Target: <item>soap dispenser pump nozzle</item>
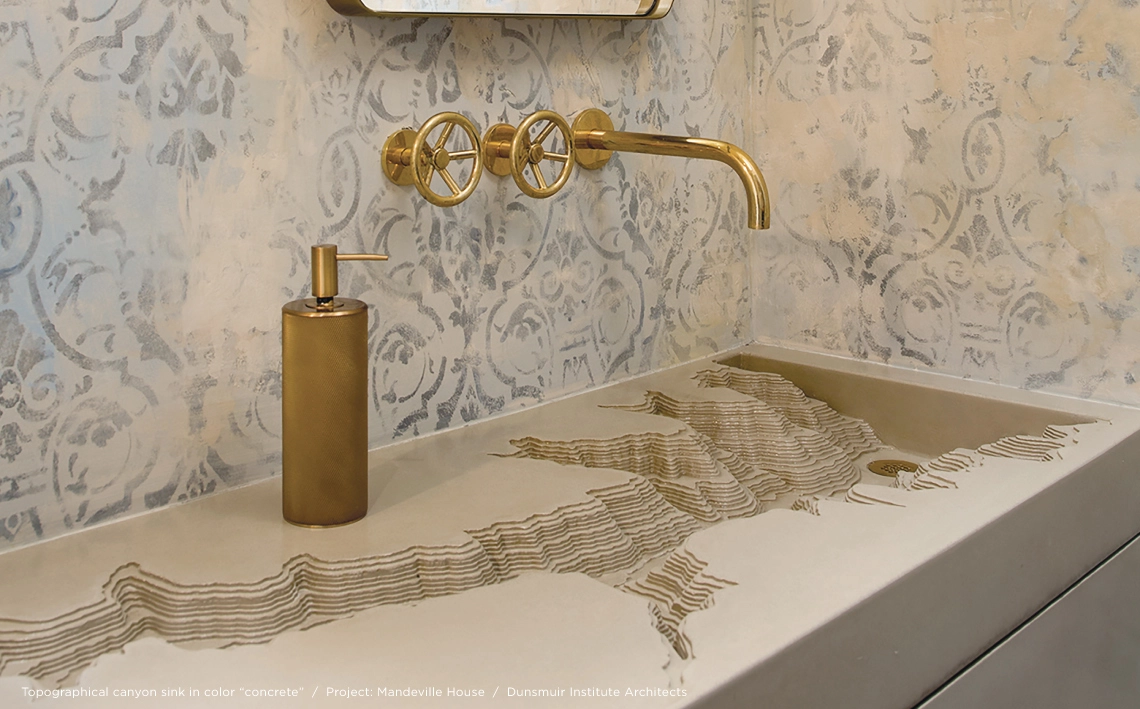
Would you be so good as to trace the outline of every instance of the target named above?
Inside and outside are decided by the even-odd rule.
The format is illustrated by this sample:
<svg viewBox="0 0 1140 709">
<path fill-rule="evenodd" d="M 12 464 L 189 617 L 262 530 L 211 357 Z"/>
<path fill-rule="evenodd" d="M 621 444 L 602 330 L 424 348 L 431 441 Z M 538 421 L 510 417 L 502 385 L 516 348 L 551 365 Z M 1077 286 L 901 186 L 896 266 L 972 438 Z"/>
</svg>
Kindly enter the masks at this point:
<svg viewBox="0 0 1140 709">
<path fill-rule="evenodd" d="M 388 261 L 388 255 L 358 253 L 338 254 L 336 245 L 328 244 L 311 246 L 312 281 L 312 295 L 321 306 L 331 302 L 338 293 L 338 261 Z"/>
</svg>

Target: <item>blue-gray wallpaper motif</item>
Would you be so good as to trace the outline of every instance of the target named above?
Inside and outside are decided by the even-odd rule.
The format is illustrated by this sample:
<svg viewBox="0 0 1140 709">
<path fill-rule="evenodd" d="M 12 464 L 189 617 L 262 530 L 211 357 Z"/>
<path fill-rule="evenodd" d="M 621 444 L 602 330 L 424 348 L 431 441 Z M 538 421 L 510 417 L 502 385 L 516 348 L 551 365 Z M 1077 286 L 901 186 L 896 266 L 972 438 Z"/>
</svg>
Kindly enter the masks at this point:
<svg viewBox="0 0 1140 709">
<path fill-rule="evenodd" d="M 663 21 L 346 19 L 319 0 L 0 0 L 0 548 L 8 548 L 265 478 L 279 470 L 279 308 L 308 291 L 308 246 L 318 242 L 392 254 L 391 262 L 342 266 L 342 293 L 371 302 L 371 445 L 432 432 L 758 339 L 1061 393 L 1140 405 L 1140 234 L 1140 6 L 1129 0 L 774 0 L 679 1 Z M 620 154 L 601 172 L 578 171 L 564 191 L 546 202 L 523 197 L 511 181 L 486 174 L 472 199 L 452 210 L 439 209 L 381 176 L 378 152 L 388 134 L 446 110 L 460 111 L 482 128 L 548 108 L 569 115 L 588 106 L 606 109 L 622 129 L 718 137 L 744 146 L 760 162 L 773 193 L 773 230 L 748 232 L 739 184 L 724 165 Z"/>
<path fill-rule="evenodd" d="M 681 3 L 662 21 L 346 19 L 317 0 L 0 0 L 0 546 L 9 548 L 262 479 L 280 470 L 280 306 L 308 292 L 308 247 L 330 241 L 345 251 L 386 251 L 389 263 L 342 265 L 341 293 L 371 303 L 371 445 L 435 431 L 738 345 L 750 340 L 748 233 L 740 187 L 727 167 L 620 154 L 601 172 L 578 171 L 565 190 L 546 202 L 524 198 L 511 181 L 486 174 L 472 199 L 449 211 L 430 206 L 412 189 L 390 185 L 380 172 L 379 151 L 388 134 L 444 110 L 461 111 L 482 130 L 499 121 L 515 123 L 534 110 L 606 109 L 619 128 L 716 137 L 749 146 L 750 8 L 745 2 Z"/>
</svg>

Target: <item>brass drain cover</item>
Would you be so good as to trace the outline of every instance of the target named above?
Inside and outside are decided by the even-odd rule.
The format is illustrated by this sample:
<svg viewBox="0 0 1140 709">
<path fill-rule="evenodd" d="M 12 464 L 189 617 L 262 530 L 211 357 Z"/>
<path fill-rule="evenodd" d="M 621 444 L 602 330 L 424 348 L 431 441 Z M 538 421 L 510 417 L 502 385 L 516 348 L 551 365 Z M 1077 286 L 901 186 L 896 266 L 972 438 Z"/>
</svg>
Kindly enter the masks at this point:
<svg viewBox="0 0 1140 709">
<path fill-rule="evenodd" d="M 899 472 L 914 472 L 918 470 L 918 465 L 912 462 L 904 460 L 876 460 L 867 464 L 867 468 L 873 473 L 883 476 L 890 477 L 897 477 Z"/>
</svg>

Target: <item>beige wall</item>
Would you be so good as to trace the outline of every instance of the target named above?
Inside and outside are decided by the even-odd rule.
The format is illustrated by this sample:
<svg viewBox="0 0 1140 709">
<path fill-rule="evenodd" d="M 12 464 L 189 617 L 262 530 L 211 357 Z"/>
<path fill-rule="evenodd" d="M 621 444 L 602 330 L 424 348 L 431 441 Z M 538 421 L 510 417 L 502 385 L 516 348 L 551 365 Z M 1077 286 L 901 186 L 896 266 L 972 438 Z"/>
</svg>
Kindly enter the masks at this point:
<svg viewBox="0 0 1140 709">
<path fill-rule="evenodd" d="M 372 445 L 447 427 L 758 339 L 1076 395 L 1140 404 L 1135 305 L 1140 246 L 1133 224 L 1140 202 L 1140 7 L 1128 2 L 759 2 L 681 3 L 657 22 L 510 20 L 345 20 L 319 2 L 112 0 L 49 3 L 9 0 L 0 9 L 0 547 L 17 545 L 264 478 L 277 472 L 279 455 L 279 306 L 307 290 L 307 247 L 321 241 L 393 254 L 386 266 L 350 265 L 343 292 L 376 304 L 370 341 Z M 377 153 L 387 133 L 443 110 L 459 110 L 483 127 L 546 107 L 570 113 L 589 106 L 606 107 L 620 127 L 719 137 L 745 145 L 763 166 L 774 196 L 773 230 L 747 233 L 739 187 L 724 166 L 622 155 L 602 173 L 578 174 L 564 194 L 543 203 L 522 197 L 511 183 L 487 176 L 474 197 L 455 210 L 439 210 L 381 177 Z"/>
<path fill-rule="evenodd" d="M 757 3 L 756 140 L 778 205 L 772 237 L 759 240 L 753 252 L 754 330 L 758 338 L 1007 384 L 1135 404 L 1140 403 L 1140 321 L 1136 316 L 1140 271 L 1140 6 L 1128 0 L 1044 1 L 1022 0 L 885 0 L 842 2 Z"/>
<path fill-rule="evenodd" d="M 679 134 L 692 131 L 743 142 L 749 87 L 741 80 L 750 52 L 747 3 L 681 4 L 662 21 L 342 19 L 319 0 L 0 0 L 0 549 L 269 477 L 280 468 L 280 306 L 308 291 L 308 246 L 322 242 L 392 254 L 387 265 L 345 265 L 341 293 L 371 302 L 371 444 L 441 429 L 748 342 L 749 292 L 743 210 L 732 173 L 718 164 L 681 169 L 677 160 L 622 156 L 600 173 L 579 173 L 564 192 L 547 202 L 523 198 L 512 182 L 486 175 L 474 197 L 454 210 L 432 208 L 411 189 L 389 185 L 379 170 L 379 149 L 390 132 L 445 110 L 462 111 L 482 129 L 547 107 L 568 114 L 594 105 L 607 109 L 618 125 Z"/>
</svg>

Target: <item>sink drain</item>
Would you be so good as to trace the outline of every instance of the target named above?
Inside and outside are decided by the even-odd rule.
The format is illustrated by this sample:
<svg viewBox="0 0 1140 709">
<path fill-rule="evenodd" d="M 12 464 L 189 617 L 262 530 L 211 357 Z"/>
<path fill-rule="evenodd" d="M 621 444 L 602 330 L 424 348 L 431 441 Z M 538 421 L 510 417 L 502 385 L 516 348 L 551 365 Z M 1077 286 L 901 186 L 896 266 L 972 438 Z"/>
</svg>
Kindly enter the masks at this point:
<svg viewBox="0 0 1140 709">
<path fill-rule="evenodd" d="M 878 475 L 889 477 L 896 477 L 901 472 L 914 472 L 918 470 L 918 465 L 912 462 L 903 460 L 876 460 L 867 464 L 868 470 Z"/>
</svg>

